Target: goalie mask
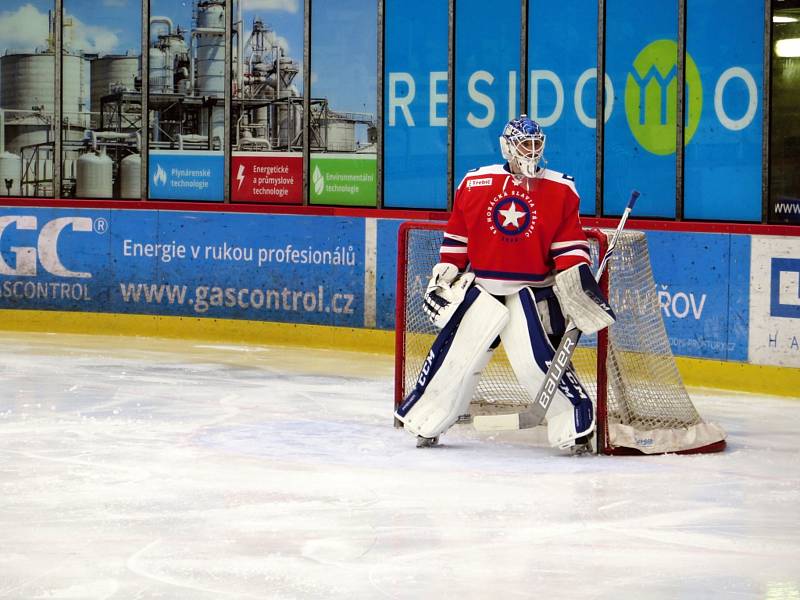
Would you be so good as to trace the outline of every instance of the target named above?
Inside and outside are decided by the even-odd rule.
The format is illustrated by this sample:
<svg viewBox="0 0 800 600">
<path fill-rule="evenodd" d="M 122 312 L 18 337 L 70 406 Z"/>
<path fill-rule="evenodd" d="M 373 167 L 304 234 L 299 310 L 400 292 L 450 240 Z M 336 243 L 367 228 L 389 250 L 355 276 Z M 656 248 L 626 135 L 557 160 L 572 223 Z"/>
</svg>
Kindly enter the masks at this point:
<svg viewBox="0 0 800 600">
<path fill-rule="evenodd" d="M 536 177 L 539 163 L 543 157 L 546 136 L 538 123 L 523 114 L 519 118 L 510 121 L 506 124 L 500 137 L 500 146 L 503 158 L 507 160 L 513 172 L 529 177 Z"/>
</svg>

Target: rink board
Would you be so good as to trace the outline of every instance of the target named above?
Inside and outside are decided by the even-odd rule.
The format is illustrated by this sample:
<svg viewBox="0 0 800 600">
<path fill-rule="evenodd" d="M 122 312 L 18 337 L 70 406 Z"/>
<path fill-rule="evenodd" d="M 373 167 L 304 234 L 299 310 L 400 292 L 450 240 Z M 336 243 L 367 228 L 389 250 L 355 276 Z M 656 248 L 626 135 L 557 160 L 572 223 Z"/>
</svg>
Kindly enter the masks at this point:
<svg viewBox="0 0 800 600">
<path fill-rule="evenodd" d="M 75 313 L 176 317 L 186 320 L 183 331 L 191 327 L 207 328 L 210 321 L 262 323 L 391 331 L 394 325 L 397 232 L 400 219 L 187 211 L 0 207 L 0 309 L 20 309 L 44 314 Z M 659 300 L 674 354 L 687 357 L 800 368 L 800 238 L 721 233 L 647 231 L 647 236 Z M 12 319 L 4 319 L 4 328 L 19 328 L 27 313 L 20 312 Z"/>
</svg>

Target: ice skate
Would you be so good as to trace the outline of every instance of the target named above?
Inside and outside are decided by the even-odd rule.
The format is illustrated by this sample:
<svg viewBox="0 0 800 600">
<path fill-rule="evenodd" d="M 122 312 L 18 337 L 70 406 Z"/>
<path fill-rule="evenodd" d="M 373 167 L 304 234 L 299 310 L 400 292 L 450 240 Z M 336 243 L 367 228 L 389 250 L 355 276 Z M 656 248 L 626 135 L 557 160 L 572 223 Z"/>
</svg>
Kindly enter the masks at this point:
<svg viewBox="0 0 800 600">
<path fill-rule="evenodd" d="M 429 438 L 421 436 L 417 436 L 417 440 L 416 447 L 419 448 L 425 448 L 438 446 L 439 440 L 439 436 L 433 437 L 434 438 Z"/>
</svg>

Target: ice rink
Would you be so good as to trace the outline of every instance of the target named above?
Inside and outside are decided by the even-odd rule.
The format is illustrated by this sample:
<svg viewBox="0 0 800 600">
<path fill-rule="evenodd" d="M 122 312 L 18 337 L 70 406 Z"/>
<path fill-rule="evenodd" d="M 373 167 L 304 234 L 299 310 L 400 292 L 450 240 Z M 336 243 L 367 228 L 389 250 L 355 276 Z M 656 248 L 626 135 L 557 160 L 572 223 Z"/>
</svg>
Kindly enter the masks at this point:
<svg viewBox="0 0 800 600">
<path fill-rule="evenodd" d="M 640 457 L 567 456 L 538 443 L 538 433 L 480 435 L 464 425 L 449 432 L 440 448 L 416 449 L 412 437 L 392 427 L 392 357 L 290 348 L 219 345 L 131 338 L 0 333 L 0 598 L 93 599 L 297 599 L 512 599 L 800 599 L 800 401 L 741 394 L 691 390 L 700 413 L 727 429 L 729 448 L 720 455 Z"/>
</svg>

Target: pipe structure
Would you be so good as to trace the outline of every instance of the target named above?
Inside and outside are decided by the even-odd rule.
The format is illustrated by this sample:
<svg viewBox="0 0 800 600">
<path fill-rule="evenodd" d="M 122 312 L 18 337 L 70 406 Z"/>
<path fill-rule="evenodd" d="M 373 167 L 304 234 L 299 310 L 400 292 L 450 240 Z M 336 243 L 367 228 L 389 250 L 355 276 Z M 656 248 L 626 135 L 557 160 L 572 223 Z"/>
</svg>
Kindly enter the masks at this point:
<svg viewBox="0 0 800 600">
<path fill-rule="evenodd" d="M 5 110 L 0 107 L 0 154 L 5 153 Z"/>
<path fill-rule="evenodd" d="M 168 31 L 168 35 L 172 36 L 173 25 L 172 21 L 169 17 L 163 16 L 152 16 L 150 19 L 150 24 L 151 28 L 154 23 L 162 23 L 167 25 Z"/>
<path fill-rule="evenodd" d="M 243 60 L 244 44 L 243 35 L 244 25 L 242 11 L 243 0 L 239 0 L 237 3 L 237 17 L 238 21 L 237 30 L 237 81 L 239 94 L 242 95 L 243 85 Z"/>
<path fill-rule="evenodd" d="M 178 142 L 178 149 L 183 151 L 184 147 L 183 146 L 184 142 L 208 142 L 208 136 L 201 135 L 197 134 L 178 134 L 177 138 Z"/>
</svg>

